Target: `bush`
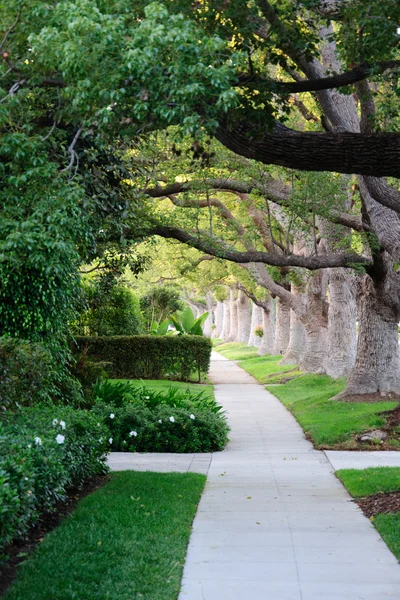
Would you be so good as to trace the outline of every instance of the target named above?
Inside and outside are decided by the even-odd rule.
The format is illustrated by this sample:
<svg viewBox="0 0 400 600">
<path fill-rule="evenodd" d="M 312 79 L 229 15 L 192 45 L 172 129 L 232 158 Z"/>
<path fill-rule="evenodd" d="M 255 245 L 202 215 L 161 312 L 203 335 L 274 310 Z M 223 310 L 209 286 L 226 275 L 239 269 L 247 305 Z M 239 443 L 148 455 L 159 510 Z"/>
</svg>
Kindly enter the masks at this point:
<svg viewBox="0 0 400 600">
<path fill-rule="evenodd" d="M 68 407 L 46 407 L 24 408 L 15 413 L 9 414 L 7 420 L 0 421 L 0 551 L 14 539 L 23 536 L 38 519 L 41 512 L 51 510 L 57 502 L 65 499 L 69 486 L 80 486 L 89 477 L 106 472 L 105 457 L 110 446 L 108 429 L 96 416 L 84 411 L 77 411 Z"/>
<path fill-rule="evenodd" d="M 66 356 L 65 352 L 57 353 L 53 347 L 53 352 L 44 344 L 6 337 L 0 337 L 0 409 L 5 410 L 6 408 L 24 405 L 30 405 L 41 402 L 50 403 L 60 400 L 75 401 L 82 397 L 79 382 L 72 377 L 65 365 Z"/>
<path fill-rule="evenodd" d="M 94 410 L 104 421 L 110 429 L 112 441 L 112 449 L 118 451 L 187 453 L 198 452 L 210 452 L 224 449 L 228 440 L 228 433 L 229 429 L 225 417 L 217 412 L 213 412 L 206 404 L 202 406 L 181 397 L 177 405 L 172 406 L 160 399 L 159 403 L 154 404 L 154 397 L 147 396 L 148 403 L 145 398 L 130 398 L 121 406 L 115 406 L 104 403 L 99 403 Z M 151 393 L 142 389 L 142 394 Z"/>
<path fill-rule="evenodd" d="M 173 378 L 187 381 L 193 373 L 197 373 L 200 381 L 200 373 L 208 371 L 212 347 L 211 339 L 205 337 L 185 335 L 186 336 L 126 336 L 104 337 L 86 337 L 80 336 L 76 338 L 76 349 L 80 351 L 87 347 L 87 356 L 97 361 L 104 361 L 111 364 L 106 369 L 111 377 L 119 378 L 152 379 Z"/>
<path fill-rule="evenodd" d="M 98 336 L 133 335 L 137 335 L 141 333 L 143 328 L 143 317 L 140 308 L 140 303 L 138 298 L 130 288 L 122 285 L 115 285 L 109 289 L 103 289 L 99 283 L 88 285 L 83 288 L 87 307 L 80 316 L 79 322 L 75 324 L 74 329 L 78 334 L 87 333 Z"/>
</svg>

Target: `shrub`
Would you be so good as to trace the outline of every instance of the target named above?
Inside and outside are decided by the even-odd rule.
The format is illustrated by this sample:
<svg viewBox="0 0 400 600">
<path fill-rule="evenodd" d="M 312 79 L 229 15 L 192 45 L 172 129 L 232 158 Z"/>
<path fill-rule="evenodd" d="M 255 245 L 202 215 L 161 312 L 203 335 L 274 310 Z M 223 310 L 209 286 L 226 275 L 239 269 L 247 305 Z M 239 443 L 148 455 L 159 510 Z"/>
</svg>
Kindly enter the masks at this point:
<svg viewBox="0 0 400 600">
<path fill-rule="evenodd" d="M 0 551 L 15 538 L 23 536 L 38 519 L 41 512 L 51 510 L 57 502 L 66 498 L 67 489 L 71 486 L 80 486 L 89 477 L 106 472 L 105 457 L 110 445 L 108 428 L 96 416 L 84 411 L 78 411 L 70 408 L 50 406 L 46 407 L 24 408 L 0 421 Z"/>
<path fill-rule="evenodd" d="M 138 298 L 130 288 L 119 284 L 105 289 L 98 283 L 87 285 L 83 288 L 87 307 L 80 316 L 78 323 L 75 324 L 74 329 L 77 333 L 88 333 L 91 335 L 106 336 L 123 335 L 137 335 L 141 333 L 143 328 L 143 317 L 140 308 L 140 303 Z"/>
<path fill-rule="evenodd" d="M 212 345 L 211 340 L 205 337 L 185 335 L 186 336 L 125 336 L 103 337 L 77 337 L 75 343 L 78 351 L 88 346 L 87 356 L 95 360 L 110 363 L 107 369 L 111 377 L 121 378 L 158 379 L 169 377 L 186 381 L 195 371 L 200 378 L 200 372 L 207 372 L 209 367 Z"/>
<path fill-rule="evenodd" d="M 7 337 L 0 337 L 0 409 L 12 408 L 16 406 L 30 405 L 42 402 L 47 403 L 53 403 L 61 400 L 74 402 L 82 398 L 80 383 L 72 377 L 65 365 L 65 352 L 61 356 L 53 349 L 53 353 L 45 344 Z"/>
<path fill-rule="evenodd" d="M 224 449 L 228 440 L 228 433 L 229 429 L 225 418 L 206 407 L 197 406 L 188 400 L 180 402 L 179 406 L 173 407 L 163 402 L 151 407 L 139 398 L 127 403 L 119 407 L 103 403 L 97 405 L 94 410 L 104 420 L 111 431 L 112 449 L 119 451 L 188 453 L 197 452 L 210 452 Z"/>
</svg>

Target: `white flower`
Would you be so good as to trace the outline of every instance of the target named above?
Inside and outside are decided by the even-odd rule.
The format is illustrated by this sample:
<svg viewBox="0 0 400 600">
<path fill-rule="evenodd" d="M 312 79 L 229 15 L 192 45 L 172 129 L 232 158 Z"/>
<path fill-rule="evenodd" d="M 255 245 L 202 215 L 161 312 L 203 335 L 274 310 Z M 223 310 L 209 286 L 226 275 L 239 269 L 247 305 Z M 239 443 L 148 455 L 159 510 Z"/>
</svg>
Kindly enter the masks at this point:
<svg viewBox="0 0 400 600">
<path fill-rule="evenodd" d="M 115 415 L 116 414 L 112 413 L 110 415 L 110 419 L 114 419 Z"/>
<path fill-rule="evenodd" d="M 61 435 L 63 434 L 58 434 L 55 439 L 56 439 L 57 443 L 59 444 L 63 444 L 65 440 L 65 436 Z"/>
<path fill-rule="evenodd" d="M 190 415 L 190 419 L 195 420 L 195 416 L 196 415 L 192 414 Z"/>
<path fill-rule="evenodd" d="M 170 422 L 174 423 L 175 421 L 174 417 L 172 416 L 170 417 L 169 418 Z"/>
<path fill-rule="evenodd" d="M 108 441 L 109 441 L 110 445 L 111 443 L 112 445 L 113 439 L 111 436 Z"/>
<path fill-rule="evenodd" d="M 102 443 L 103 439 L 101 438 L 99 438 L 98 442 L 99 440 L 99 443 Z"/>
<path fill-rule="evenodd" d="M 58 419 L 54 418 L 56 419 L 53 419 L 52 424 L 54 428 L 58 423 Z"/>
<path fill-rule="evenodd" d="M 42 445 L 42 441 L 40 437 L 35 437 L 34 442 L 35 440 L 36 445 L 40 445 L 40 446 Z"/>
<path fill-rule="evenodd" d="M 148 396 L 146 396 L 145 399 L 150 399 L 150 397 Z"/>
<path fill-rule="evenodd" d="M 137 437 L 137 435 L 138 435 L 136 431 L 131 431 L 129 434 L 130 437 L 135 436 L 133 437 Z"/>
<path fill-rule="evenodd" d="M 31 448 L 32 446 L 32 444 L 28 444 L 28 446 L 26 447 Z"/>
<path fill-rule="evenodd" d="M 100 427 L 102 425 L 99 423 L 97 423 L 97 426 Z"/>
<path fill-rule="evenodd" d="M 66 425 L 65 421 L 61 420 L 59 423 L 60 427 L 61 425 L 62 430 L 65 430 L 66 429 Z"/>
<path fill-rule="evenodd" d="M 162 423 L 162 419 L 159 419 L 158 422 L 161 423 Z"/>
</svg>

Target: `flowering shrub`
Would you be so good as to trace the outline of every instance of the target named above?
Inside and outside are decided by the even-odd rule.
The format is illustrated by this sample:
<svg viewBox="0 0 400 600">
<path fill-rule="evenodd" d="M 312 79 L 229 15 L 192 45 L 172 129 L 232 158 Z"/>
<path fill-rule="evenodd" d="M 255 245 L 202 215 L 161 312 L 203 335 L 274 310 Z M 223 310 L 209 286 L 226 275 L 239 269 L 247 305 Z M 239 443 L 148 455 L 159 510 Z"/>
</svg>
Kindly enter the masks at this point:
<svg viewBox="0 0 400 600">
<path fill-rule="evenodd" d="M 264 335 L 263 328 L 262 326 L 257 326 L 254 331 L 254 334 L 259 337 L 261 338 Z"/>
<path fill-rule="evenodd" d="M 23 408 L 19 411 L 8 415 L 0 421 L 0 551 L 15 538 L 23 536 L 38 519 L 41 512 L 51 510 L 57 501 L 65 500 L 68 487 L 79 486 L 89 477 L 106 472 L 105 458 L 110 446 L 108 439 L 110 434 L 106 426 L 93 415 L 87 412 L 64 407 L 36 407 L 34 408 Z"/>
<path fill-rule="evenodd" d="M 100 401 L 93 410 L 102 418 L 112 434 L 112 449 L 122 451 L 187 453 L 196 452 L 209 452 L 223 449 L 227 443 L 229 427 L 220 406 L 211 398 L 204 397 L 202 393 L 198 394 L 183 393 L 174 388 L 166 394 L 152 392 L 144 388 L 137 388 L 134 395 L 126 396 L 123 402 L 113 405 Z"/>
</svg>

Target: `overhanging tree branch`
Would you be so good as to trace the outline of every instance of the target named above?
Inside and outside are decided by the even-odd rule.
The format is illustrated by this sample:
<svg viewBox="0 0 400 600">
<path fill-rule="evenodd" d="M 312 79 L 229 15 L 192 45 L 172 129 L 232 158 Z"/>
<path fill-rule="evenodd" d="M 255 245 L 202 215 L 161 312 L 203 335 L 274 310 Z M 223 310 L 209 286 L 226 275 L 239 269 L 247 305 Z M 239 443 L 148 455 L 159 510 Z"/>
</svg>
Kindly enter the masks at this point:
<svg viewBox="0 0 400 600">
<path fill-rule="evenodd" d="M 285 267 L 295 266 L 313 270 L 324 268 L 337 267 L 350 267 L 356 264 L 369 265 L 371 261 L 369 258 L 354 253 L 311 256 L 300 256 L 292 254 L 286 255 L 275 254 L 254 250 L 242 252 L 234 249 L 221 240 L 204 232 L 201 237 L 178 228 L 155 223 L 150 225 L 149 229 L 146 231 L 146 235 L 157 235 L 169 239 L 175 239 L 210 255 L 226 260 L 237 263 L 264 263 L 272 266 Z M 131 232 L 127 231 L 126 235 L 128 238 Z"/>
</svg>

